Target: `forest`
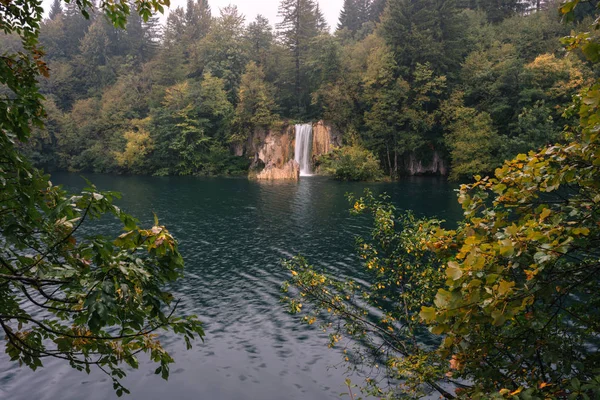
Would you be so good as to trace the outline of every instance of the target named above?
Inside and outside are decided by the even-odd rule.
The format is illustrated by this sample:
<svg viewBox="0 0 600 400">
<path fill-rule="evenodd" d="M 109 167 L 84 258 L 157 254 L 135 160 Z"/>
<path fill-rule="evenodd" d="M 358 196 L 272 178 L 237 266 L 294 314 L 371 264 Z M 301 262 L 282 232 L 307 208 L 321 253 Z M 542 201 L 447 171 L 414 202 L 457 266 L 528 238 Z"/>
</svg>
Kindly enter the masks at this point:
<svg viewBox="0 0 600 400">
<path fill-rule="evenodd" d="M 40 82 L 47 112 L 46 128 L 36 130 L 23 151 L 38 165 L 48 170 L 88 171 L 127 174 L 177 175 L 247 175 L 252 154 L 235 155 L 231 148 L 247 140 L 255 129 L 278 129 L 287 124 L 324 119 L 342 134 L 344 148 L 340 149 L 351 165 L 366 157 L 393 179 L 409 173 L 408 160 L 431 160 L 435 155 L 447 161 L 450 179 L 462 180 L 490 172 L 515 155 L 565 140 L 561 133 L 571 118 L 562 113 L 575 94 L 595 77 L 595 69 L 579 55 L 566 53 L 559 39 L 581 24 L 589 24 L 591 4 L 583 3 L 570 23 L 562 23 L 555 3 L 538 0 L 530 3 L 521 1 L 345 0 L 336 27 L 328 26 L 315 0 L 284 0 L 279 4 L 279 21 L 269 21 L 260 15 L 250 22 L 233 5 L 214 11 L 206 0 L 188 0 L 186 7 L 171 9 L 163 26 L 155 15 L 144 22 L 142 17 L 132 13 L 124 30 L 116 28 L 105 16 L 92 10 L 86 20 L 75 2 L 64 4 L 56 0 L 41 26 L 40 41 L 51 74 Z M 11 50 L 21 46 L 15 36 L 1 36 L 0 47 Z"/>
</svg>

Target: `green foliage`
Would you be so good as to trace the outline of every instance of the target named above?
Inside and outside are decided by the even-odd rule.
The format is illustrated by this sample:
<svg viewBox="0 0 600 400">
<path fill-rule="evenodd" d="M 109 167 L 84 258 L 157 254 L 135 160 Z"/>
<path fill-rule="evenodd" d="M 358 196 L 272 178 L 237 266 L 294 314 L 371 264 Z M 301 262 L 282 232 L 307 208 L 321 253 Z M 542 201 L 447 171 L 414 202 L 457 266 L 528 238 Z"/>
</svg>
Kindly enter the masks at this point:
<svg viewBox="0 0 600 400">
<path fill-rule="evenodd" d="M 336 180 L 351 181 L 374 181 L 383 179 L 383 172 L 376 157 L 373 153 L 359 146 L 355 145 L 353 146 L 345 146 L 334 150 L 328 154 L 320 156 L 316 161 L 316 165 L 320 173 L 332 175 Z"/>
<path fill-rule="evenodd" d="M 253 61 L 247 64 L 245 72 L 242 76 L 238 95 L 239 99 L 236 109 L 234 121 L 236 132 L 232 140 L 242 142 L 246 140 L 253 132 L 257 128 L 269 129 L 274 122 L 278 120 L 278 116 L 274 113 L 276 105 L 274 100 L 273 89 L 265 80 L 265 75 L 262 69 Z"/>
<path fill-rule="evenodd" d="M 302 257 L 286 262 L 292 278 L 283 287 L 289 293 L 285 299 L 293 313 L 305 313 L 307 323 L 324 320 L 323 329 L 331 331 L 332 343 L 343 343 L 348 350 L 346 361 L 357 368 L 385 367 L 385 379 L 367 378 L 363 390 L 379 397 L 402 398 L 406 395 L 420 397 L 429 386 L 445 398 L 482 399 L 590 399 L 600 396 L 599 354 L 596 350 L 600 328 L 598 324 L 600 255 L 597 246 L 600 236 L 600 85 L 596 79 L 589 89 L 583 90 L 566 113 L 567 118 L 579 117 L 579 124 L 568 128 L 567 137 L 573 141 L 518 155 L 496 170 L 493 178 L 475 176 L 475 183 L 461 186 L 458 198 L 465 214 L 456 229 L 447 229 L 437 220 L 417 220 L 409 214 L 397 212 L 385 199 L 376 199 L 368 192 L 360 199 L 351 198 L 354 213 L 370 213 L 374 224 L 369 240 L 359 239 L 358 251 L 370 276 L 366 283 L 341 279 L 314 269 Z M 451 124 L 460 124 L 459 133 L 489 131 L 490 118 L 460 104 L 460 96 L 444 106 L 452 119 Z M 584 34 L 581 42 L 566 40 L 575 48 L 587 45 L 590 34 Z M 563 13 L 570 14 L 575 1 L 564 6 Z"/>
<path fill-rule="evenodd" d="M 409 213 L 399 215 L 387 198 L 377 199 L 367 190 L 365 196 L 357 199 L 350 197 L 350 201 L 353 205 L 352 214 L 368 213 L 374 221 L 370 240 L 358 238 L 357 243 L 358 254 L 369 276 L 368 284 L 351 280 L 343 280 L 316 269 L 300 256 L 285 262 L 285 267 L 291 272 L 291 279 L 283 285 L 284 299 L 292 313 L 302 313 L 304 321 L 310 325 L 320 320 L 322 329 L 331 333 L 329 347 L 342 347 L 346 361 L 350 370 L 354 366 L 361 371 L 374 371 L 374 377 L 368 374 L 362 392 L 381 398 L 394 398 L 403 394 L 418 396 L 424 393 L 424 386 L 429 386 L 443 391 L 436 382 L 445 369 L 442 359 L 422 346 L 419 342 L 425 332 L 420 323 L 419 315 L 422 305 L 432 305 L 437 289 L 444 280 L 440 257 L 422 245 L 440 232 L 439 221 L 420 219 Z M 377 379 L 381 372 L 387 379 Z"/>
<path fill-rule="evenodd" d="M 478 161 L 459 174 L 460 179 L 498 167 L 503 159 L 564 140 L 560 134 L 567 121 L 561 113 L 573 97 L 595 73 L 590 66 L 575 56 L 562 57 L 557 39 L 575 29 L 587 11 L 578 11 L 573 23 L 563 24 L 546 2 L 456 2 L 452 0 L 349 0 L 344 2 L 339 29 L 331 35 L 315 0 L 287 0 L 280 2 L 280 22 L 274 31 L 266 18 L 260 16 L 248 24 L 235 7 L 225 7 L 213 16 L 206 0 L 189 0 L 184 8 L 171 9 L 163 30 L 145 10 L 127 19 L 126 31 L 115 29 L 107 19 L 91 15 L 89 21 L 81 17 L 77 1 L 53 8 L 52 17 L 40 23 L 41 40 L 51 74 L 40 82 L 41 94 L 51 97 L 66 122 L 52 132 L 35 131 L 36 143 L 48 143 L 37 148 L 35 162 L 46 168 L 121 173 L 204 173 L 192 154 L 177 169 L 161 138 L 170 138 L 179 120 L 161 114 L 167 89 L 188 81 L 198 85 L 208 75 L 222 79 L 227 98 L 236 112 L 236 118 L 214 118 L 202 131 L 216 141 L 201 149 L 205 158 L 209 149 L 216 149 L 211 159 L 228 147 L 231 158 L 232 141 L 241 142 L 273 116 L 287 121 L 325 120 L 343 134 L 344 144 L 360 143 L 377 156 L 386 173 L 394 177 L 414 172 L 414 162 L 430 166 L 433 154 L 447 165 L 455 162 L 465 141 L 451 140 L 453 128 L 440 110 L 441 103 L 464 92 L 464 107 L 475 110 L 482 126 L 485 114 L 491 118 L 490 132 L 499 137 L 500 148 L 489 154 L 487 145 L 475 145 L 463 152 Z M 147 153 L 144 170 L 118 161 L 115 155 L 123 153 L 134 122 L 151 117 L 148 132 L 159 148 Z M 22 47 L 11 35 L 0 36 L 0 47 L 16 54 Z M 255 99 L 243 94 L 251 85 L 258 95 Z M 125 4 L 105 5 L 111 10 L 125 10 Z M 459 171 L 464 163 L 459 161 L 447 170 Z M 588 54 L 595 52 L 593 44 L 584 46 Z M 82 112 L 85 108 L 91 117 L 82 121 Z M 247 66 L 253 61 L 263 74 Z"/>
<path fill-rule="evenodd" d="M 159 174 L 198 175 L 210 175 L 220 172 L 215 168 L 213 151 L 222 154 L 218 149 L 224 147 L 225 135 L 233 114 L 233 108 L 227 97 L 224 80 L 206 73 L 201 82 L 189 80 L 171 87 L 167 89 L 162 107 L 153 111 L 153 140 L 156 144 L 153 164 L 158 167 Z"/>
<path fill-rule="evenodd" d="M 32 127 L 41 128 L 45 112 L 43 98 L 38 92 L 37 80 L 40 75 L 48 75 L 48 69 L 37 46 L 42 10 L 38 1 L 17 1 L 0 3 L 0 12 L 4 17 L 2 27 L 5 34 L 13 34 L 21 40 L 21 51 L 3 54 L 0 60 L 0 83 L 9 93 L 0 97 L 0 252 L 0 325 L 10 359 L 34 370 L 43 366 L 42 360 L 49 357 L 66 360 L 75 369 L 89 373 L 92 367 L 97 367 L 109 377 L 118 396 L 129 392 L 119 381 L 126 375 L 122 365 L 138 368 L 137 354 L 144 352 L 159 366 L 155 372 L 167 380 L 172 358 L 158 340 L 158 330 L 166 330 L 184 338 L 189 349 L 194 339 L 204 337 L 202 326 L 195 316 L 175 317 L 178 302 L 164 287 L 182 275 L 183 263 L 176 241 L 157 219 L 149 229 L 141 228 L 135 219 L 114 205 L 115 193 L 99 191 L 91 184 L 79 194 L 72 195 L 53 185 L 47 176 L 31 166 L 19 149 L 25 145 L 38 151 L 40 142 L 27 144 Z M 121 221 L 124 233 L 112 238 L 85 234 L 85 226 L 108 214 Z M 101 9 L 116 26 L 124 27 L 130 11 L 128 3 L 102 3 Z M 165 1 L 154 1 L 133 3 L 141 18 L 147 20 L 153 11 L 162 11 Z M 47 102 L 52 117 L 49 124 L 52 140 L 60 138 L 55 126 L 63 123 L 61 114 L 51 102 Z M 65 11 L 66 16 L 80 12 L 87 17 L 93 3 L 84 0 L 70 3 Z M 61 15 L 54 6 L 54 17 L 58 20 Z"/>
<path fill-rule="evenodd" d="M 500 145 L 497 133 L 494 129 L 489 114 L 484 112 L 478 113 L 474 108 L 464 107 L 461 93 L 456 93 L 442 107 L 447 129 L 446 139 L 452 163 L 452 170 L 449 178 L 453 180 L 468 179 L 477 174 L 491 172 L 497 164 L 497 150 Z"/>
</svg>

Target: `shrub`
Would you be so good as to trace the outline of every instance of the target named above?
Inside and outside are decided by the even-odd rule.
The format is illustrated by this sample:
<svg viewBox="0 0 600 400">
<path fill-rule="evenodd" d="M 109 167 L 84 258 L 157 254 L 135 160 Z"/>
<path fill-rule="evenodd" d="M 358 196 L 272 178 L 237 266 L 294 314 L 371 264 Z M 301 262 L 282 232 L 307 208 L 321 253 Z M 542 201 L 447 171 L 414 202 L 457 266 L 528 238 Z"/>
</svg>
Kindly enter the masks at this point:
<svg viewBox="0 0 600 400">
<path fill-rule="evenodd" d="M 356 145 L 342 147 L 334 150 L 330 153 L 319 157 L 316 163 L 319 172 L 330 175 L 334 175 L 335 179 L 347 181 L 374 181 L 383 179 L 383 172 L 377 159 L 372 152 Z"/>
</svg>

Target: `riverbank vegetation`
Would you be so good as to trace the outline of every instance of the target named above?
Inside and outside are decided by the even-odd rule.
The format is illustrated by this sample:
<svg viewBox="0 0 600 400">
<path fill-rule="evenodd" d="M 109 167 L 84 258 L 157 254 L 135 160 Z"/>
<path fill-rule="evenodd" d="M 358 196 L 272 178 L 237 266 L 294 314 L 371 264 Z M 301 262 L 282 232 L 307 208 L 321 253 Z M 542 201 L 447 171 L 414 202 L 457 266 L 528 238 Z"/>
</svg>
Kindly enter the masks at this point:
<svg viewBox="0 0 600 400">
<path fill-rule="evenodd" d="M 379 163 L 373 153 L 359 146 L 355 145 L 353 146 L 346 146 L 335 149 L 329 153 L 320 156 L 316 161 L 317 170 L 319 174 L 330 175 L 338 180 L 347 181 L 377 181 L 383 179 L 384 175 Z"/>
<path fill-rule="evenodd" d="M 594 399 L 600 397 L 600 380 L 598 342 L 600 331 L 598 320 L 600 256 L 600 92 L 597 80 L 582 90 L 565 113 L 570 122 L 563 134 L 569 143 L 550 146 L 509 159 L 490 177 L 476 177 L 475 182 L 461 186 L 458 198 L 464 213 L 456 229 L 450 229 L 438 220 L 422 219 L 396 209 L 386 198 L 375 198 L 369 191 L 361 198 L 351 197 L 353 214 L 369 213 L 374 224 L 370 237 L 357 240 L 358 253 L 371 277 L 368 283 L 332 276 L 298 256 L 285 263 L 292 277 L 284 286 L 292 313 L 302 313 L 307 324 L 319 322 L 330 335 L 330 346 L 342 346 L 349 367 L 367 375 L 359 390 L 379 398 L 417 397 L 433 393 L 447 399 Z M 571 52 L 580 52 L 593 63 L 599 62 L 598 24 L 594 23 L 591 31 L 565 37 L 563 41 Z M 561 12 L 567 20 L 576 17 L 578 2 L 574 0 L 561 5 Z M 454 134 L 472 136 L 472 125 L 458 129 Z M 454 119 L 459 122 L 463 112 L 473 113 L 461 105 Z M 488 125 L 492 116 L 484 116 L 476 125 Z M 484 145 L 483 141 L 473 143 L 474 148 Z"/>
<path fill-rule="evenodd" d="M 345 1 L 337 27 L 328 27 L 315 0 L 281 1 L 278 21 L 268 21 L 262 16 L 247 21 L 234 5 L 213 11 L 205 0 L 189 0 L 185 8 L 172 8 L 163 27 L 156 18 L 131 17 L 124 30 L 115 29 L 101 13 L 90 10 L 88 20 L 81 17 L 76 3 L 63 4 L 56 0 L 47 19 L 42 22 L 40 39 L 51 74 L 40 82 L 47 112 L 45 129 L 36 129 L 26 149 L 32 161 L 47 169 L 166 175 L 246 173 L 252 153 L 237 157 L 232 149 L 249 138 L 257 128 L 280 127 L 286 121 L 325 120 L 341 132 L 346 144 L 357 144 L 374 153 L 386 174 L 394 177 L 414 171 L 410 159 L 426 165 L 435 157 L 446 160 L 454 180 L 489 172 L 514 155 L 561 141 L 562 127 L 570 121 L 561 113 L 573 95 L 594 77 L 594 70 L 581 56 L 564 54 L 558 39 L 588 20 L 583 10 L 568 24 L 561 23 L 555 4 L 547 2 L 461 2 L 434 0 Z M 13 36 L 0 37 L 1 48 L 17 50 L 20 43 Z"/>
</svg>

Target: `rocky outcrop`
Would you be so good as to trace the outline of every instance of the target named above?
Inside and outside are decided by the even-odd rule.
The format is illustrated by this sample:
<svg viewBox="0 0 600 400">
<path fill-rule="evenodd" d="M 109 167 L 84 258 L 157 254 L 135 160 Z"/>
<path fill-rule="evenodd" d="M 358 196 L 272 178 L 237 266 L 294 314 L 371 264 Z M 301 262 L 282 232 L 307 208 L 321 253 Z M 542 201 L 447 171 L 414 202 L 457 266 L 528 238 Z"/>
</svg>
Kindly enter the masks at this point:
<svg viewBox="0 0 600 400">
<path fill-rule="evenodd" d="M 295 126 L 287 125 L 280 130 L 272 130 L 256 129 L 253 133 L 245 142 L 234 144 L 231 149 L 235 155 L 252 157 L 250 178 L 271 180 L 278 179 L 298 179 L 295 167 L 289 162 L 294 160 L 295 134 Z M 341 146 L 341 135 L 330 126 L 322 121 L 313 124 L 313 134 L 312 155 L 313 161 L 316 156 L 329 153 L 333 148 Z"/>
<path fill-rule="evenodd" d="M 282 166 L 278 167 L 273 165 L 267 166 L 260 172 L 256 176 L 256 180 L 293 180 L 298 181 L 300 176 L 300 165 L 294 160 L 290 160 Z"/>
<path fill-rule="evenodd" d="M 294 142 L 293 127 L 289 127 L 280 132 L 269 131 L 257 147 L 255 154 L 255 157 L 264 163 L 265 167 L 275 167 L 280 168 L 289 161 L 294 159 Z"/>
<path fill-rule="evenodd" d="M 332 151 L 334 147 L 341 147 L 341 136 L 334 131 L 331 126 L 325 123 L 321 120 L 313 125 L 313 140 L 312 153 L 313 159 L 318 156 L 325 154 L 327 154 Z"/>
<path fill-rule="evenodd" d="M 441 158 L 438 152 L 434 151 L 429 162 L 418 159 L 414 153 L 407 155 L 405 159 L 405 170 L 408 175 L 440 175 L 445 176 L 448 172 L 448 168 L 445 160 Z"/>
</svg>

